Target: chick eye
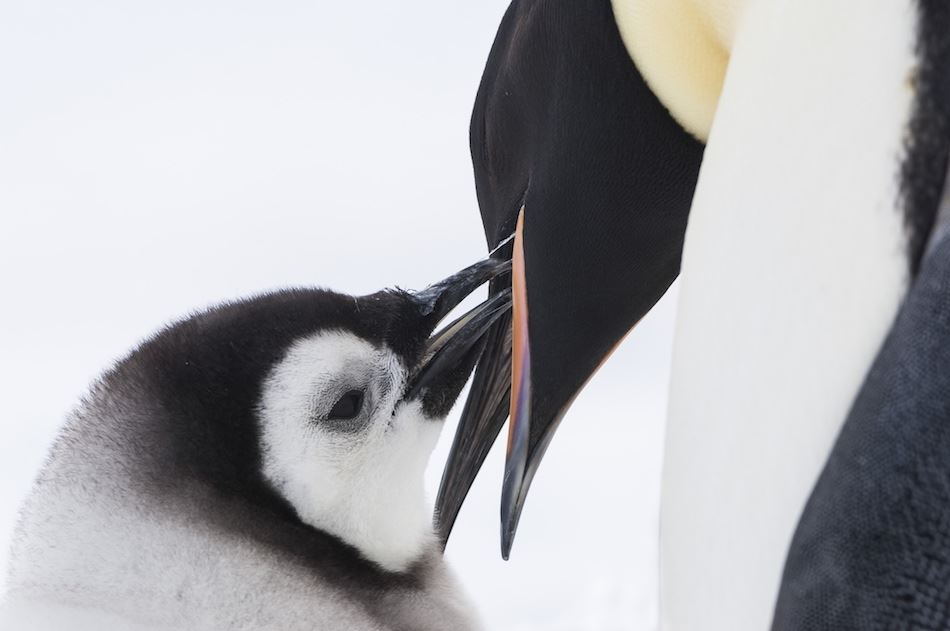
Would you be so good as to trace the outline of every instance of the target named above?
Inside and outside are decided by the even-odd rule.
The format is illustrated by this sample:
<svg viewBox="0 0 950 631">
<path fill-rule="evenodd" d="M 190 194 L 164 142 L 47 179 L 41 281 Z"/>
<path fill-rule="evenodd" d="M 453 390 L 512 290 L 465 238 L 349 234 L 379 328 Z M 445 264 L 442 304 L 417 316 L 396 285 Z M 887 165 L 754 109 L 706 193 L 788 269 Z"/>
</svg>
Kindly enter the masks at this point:
<svg viewBox="0 0 950 631">
<path fill-rule="evenodd" d="M 328 415 L 328 420 L 349 420 L 355 418 L 360 412 L 362 408 L 364 399 L 364 392 L 360 390 L 352 390 L 345 393 L 333 406 Z"/>
</svg>

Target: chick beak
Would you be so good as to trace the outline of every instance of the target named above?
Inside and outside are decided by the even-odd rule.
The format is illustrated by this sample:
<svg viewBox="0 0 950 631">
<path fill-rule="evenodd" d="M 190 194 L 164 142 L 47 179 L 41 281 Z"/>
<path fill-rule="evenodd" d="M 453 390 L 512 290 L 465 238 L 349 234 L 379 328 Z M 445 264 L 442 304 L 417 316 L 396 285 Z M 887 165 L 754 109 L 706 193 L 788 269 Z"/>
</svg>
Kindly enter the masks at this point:
<svg viewBox="0 0 950 631">
<path fill-rule="evenodd" d="M 482 349 L 482 341 L 486 331 L 510 310 L 510 294 L 496 295 L 467 312 L 434 334 L 431 332 L 441 320 L 482 284 L 510 270 L 510 261 L 501 257 L 488 257 L 410 296 L 413 306 L 413 318 L 417 318 L 424 338 L 420 340 L 421 352 L 410 375 L 404 399 L 421 401 L 424 413 L 431 418 L 441 420 L 448 413 L 471 372 Z"/>
<path fill-rule="evenodd" d="M 431 323 L 433 327 L 475 290 L 480 286 L 499 275 L 509 271 L 511 264 L 507 259 L 492 256 L 467 267 L 436 283 L 412 295 L 421 315 Z"/>
<path fill-rule="evenodd" d="M 410 386 L 405 396 L 406 400 L 416 398 L 425 390 L 443 382 L 446 376 L 461 366 L 468 366 L 465 371 L 466 377 L 475 362 L 479 343 L 491 326 L 511 309 L 511 291 L 505 291 L 494 296 L 470 310 L 431 336 L 428 341 L 423 357 L 410 382 Z"/>
</svg>

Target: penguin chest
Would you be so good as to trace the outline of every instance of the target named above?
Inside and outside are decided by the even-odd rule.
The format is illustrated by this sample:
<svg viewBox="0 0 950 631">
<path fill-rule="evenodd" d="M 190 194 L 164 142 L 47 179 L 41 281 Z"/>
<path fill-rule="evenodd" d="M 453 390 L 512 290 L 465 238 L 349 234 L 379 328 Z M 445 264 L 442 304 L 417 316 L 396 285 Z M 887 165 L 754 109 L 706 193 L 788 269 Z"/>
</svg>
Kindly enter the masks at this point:
<svg viewBox="0 0 950 631">
<path fill-rule="evenodd" d="M 866 371 L 894 317 L 908 275 L 902 216 L 897 206 L 900 159 L 912 101 L 914 10 L 910 2 L 896 2 L 859 12 L 851 1 L 794 3 L 756 2 L 748 9 L 736 38 L 702 167 L 687 230 L 673 362 L 663 480 L 661 531 L 661 603 L 664 630 L 753 631 L 768 628 L 788 545 L 802 509 Z"/>
</svg>

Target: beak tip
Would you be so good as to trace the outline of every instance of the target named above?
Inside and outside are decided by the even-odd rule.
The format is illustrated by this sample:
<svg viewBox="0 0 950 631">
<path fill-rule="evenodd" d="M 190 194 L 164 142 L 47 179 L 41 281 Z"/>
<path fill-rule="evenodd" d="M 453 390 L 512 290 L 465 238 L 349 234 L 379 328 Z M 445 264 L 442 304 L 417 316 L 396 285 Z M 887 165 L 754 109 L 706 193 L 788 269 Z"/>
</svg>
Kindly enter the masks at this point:
<svg viewBox="0 0 950 631">
<path fill-rule="evenodd" d="M 503 560 L 508 561 L 509 559 L 514 537 L 514 530 L 503 527 L 501 542 L 501 555 Z"/>
<path fill-rule="evenodd" d="M 520 475 L 518 483 L 506 488 L 505 496 L 503 500 L 501 515 L 501 550 L 502 558 L 507 561 L 510 555 L 520 519 L 521 505 L 520 490 L 521 492 Z"/>
</svg>

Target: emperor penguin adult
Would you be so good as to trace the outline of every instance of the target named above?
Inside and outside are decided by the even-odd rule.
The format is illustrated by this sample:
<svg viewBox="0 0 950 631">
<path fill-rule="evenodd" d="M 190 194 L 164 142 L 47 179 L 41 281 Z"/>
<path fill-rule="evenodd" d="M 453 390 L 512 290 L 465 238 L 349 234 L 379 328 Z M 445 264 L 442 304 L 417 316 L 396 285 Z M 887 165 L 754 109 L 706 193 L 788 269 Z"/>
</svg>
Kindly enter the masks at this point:
<svg viewBox="0 0 950 631">
<path fill-rule="evenodd" d="M 485 328 L 509 308 L 507 296 L 499 293 L 433 335 L 434 328 L 464 297 L 508 265 L 488 258 L 418 293 L 390 290 L 358 297 L 317 289 L 287 290 L 217 306 L 166 327 L 120 361 L 96 383 L 60 433 L 22 511 L 12 550 L 8 587 L 11 615 L 29 615 L 29 629 L 40 628 L 45 615 L 51 627 L 64 615 L 77 622 L 99 613 L 111 622 L 88 628 L 399 630 L 477 629 L 477 619 L 442 558 L 424 496 L 423 471 L 446 416 L 471 371 Z"/>
<path fill-rule="evenodd" d="M 471 139 L 476 186 L 490 248 L 514 228 L 512 333 L 498 323 L 481 358 L 437 502 L 441 531 L 446 539 L 469 486 L 505 418 L 511 416 L 501 510 L 502 555 L 508 555 L 532 477 L 568 406 L 600 363 L 681 272 L 662 482 L 660 534 L 660 625 L 663 630 L 756 631 L 770 627 L 793 532 L 837 436 L 910 287 L 914 285 L 935 222 L 950 149 L 950 10 L 945 3 L 907 0 L 859 5 L 847 0 L 593 0 L 577 3 L 548 0 L 515 0 L 502 21 L 475 101 Z M 789 613 L 803 590 L 801 582 L 786 597 Z M 506 276 L 493 282 L 495 292 L 509 286 Z M 815 540 L 811 530 L 799 539 L 806 548 Z"/>
</svg>

